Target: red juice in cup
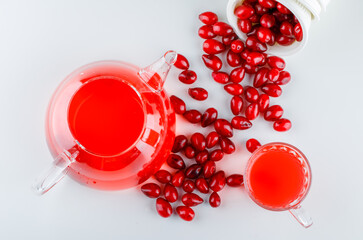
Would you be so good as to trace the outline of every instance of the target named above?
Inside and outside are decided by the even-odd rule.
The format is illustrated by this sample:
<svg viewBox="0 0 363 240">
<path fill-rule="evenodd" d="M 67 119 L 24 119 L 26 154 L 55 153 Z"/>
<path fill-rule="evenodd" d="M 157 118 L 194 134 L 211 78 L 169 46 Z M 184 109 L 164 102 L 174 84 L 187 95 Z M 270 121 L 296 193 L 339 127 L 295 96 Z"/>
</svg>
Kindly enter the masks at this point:
<svg viewBox="0 0 363 240">
<path fill-rule="evenodd" d="M 248 162 L 245 174 L 245 186 L 251 198 L 260 206 L 269 210 L 280 211 L 289 210 L 300 223 L 305 227 L 309 227 L 312 223 L 311 219 L 303 211 L 300 207 L 300 203 L 305 197 L 308 192 L 311 182 L 311 172 L 309 164 L 303 153 L 296 148 L 286 143 L 269 143 L 257 149 L 250 158 Z"/>
</svg>

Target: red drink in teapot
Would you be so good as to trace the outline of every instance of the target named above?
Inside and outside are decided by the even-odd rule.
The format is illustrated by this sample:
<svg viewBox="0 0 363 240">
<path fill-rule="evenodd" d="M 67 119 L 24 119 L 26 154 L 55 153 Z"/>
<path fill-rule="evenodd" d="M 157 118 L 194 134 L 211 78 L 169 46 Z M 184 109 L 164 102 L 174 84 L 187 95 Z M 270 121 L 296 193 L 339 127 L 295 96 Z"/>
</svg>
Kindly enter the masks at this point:
<svg viewBox="0 0 363 240">
<path fill-rule="evenodd" d="M 162 87 L 169 70 L 176 58 L 176 52 L 169 51 L 160 59 L 151 65 L 143 69 L 127 63 L 116 61 L 103 61 L 94 63 L 81 67 L 68 76 L 57 89 L 52 98 L 48 108 L 46 126 L 47 141 L 51 152 L 55 160 L 50 169 L 40 178 L 36 187 L 38 192 L 43 193 L 47 191 L 59 181 L 67 173 L 76 180 L 91 187 L 107 190 L 114 190 L 127 188 L 135 186 L 144 181 L 157 171 L 165 161 L 170 152 L 175 134 L 175 116 L 168 97 Z"/>
</svg>

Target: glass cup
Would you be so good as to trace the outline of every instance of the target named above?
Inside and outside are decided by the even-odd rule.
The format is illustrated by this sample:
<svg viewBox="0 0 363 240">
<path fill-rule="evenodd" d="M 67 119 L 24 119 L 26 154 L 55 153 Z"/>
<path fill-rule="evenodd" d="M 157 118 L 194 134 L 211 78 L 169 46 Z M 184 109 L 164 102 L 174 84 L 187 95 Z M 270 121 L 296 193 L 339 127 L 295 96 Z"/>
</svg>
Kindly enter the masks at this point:
<svg viewBox="0 0 363 240">
<path fill-rule="evenodd" d="M 268 210 L 277 211 L 284 211 L 288 210 L 303 227 L 307 228 L 311 226 L 313 222 L 311 218 L 301 207 L 301 202 L 306 196 L 309 190 L 311 183 L 311 171 L 310 166 L 307 159 L 303 153 L 295 147 L 286 143 L 274 142 L 262 146 L 255 151 L 248 161 L 244 176 L 245 176 L 245 188 L 249 195 L 252 200 L 260 206 Z M 251 178 L 251 171 L 256 163 L 260 158 L 266 154 L 273 152 L 279 154 L 284 154 L 286 157 L 286 153 L 293 157 L 288 161 L 294 161 L 296 160 L 298 168 L 301 168 L 301 173 L 302 177 L 299 191 L 295 198 L 279 206 L 274 205 L 270 205 L 257 197 L 253 187 L 253 181 L 258 181 Z M 269 175 L 269 173 L 264 172 L 262 177 L 266 177 L 265 181 L 274 182 L 273 176 Z M 272 190 L 268 193 L 272 195 L 274 190 Z"/>
</svg>

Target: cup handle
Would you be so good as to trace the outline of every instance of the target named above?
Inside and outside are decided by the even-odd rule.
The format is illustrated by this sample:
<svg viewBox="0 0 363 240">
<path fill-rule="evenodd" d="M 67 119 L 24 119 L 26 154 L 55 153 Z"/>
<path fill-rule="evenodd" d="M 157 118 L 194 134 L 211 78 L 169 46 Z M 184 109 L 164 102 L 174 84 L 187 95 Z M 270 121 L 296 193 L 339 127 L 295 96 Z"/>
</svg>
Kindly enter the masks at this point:
<svg viewBox="0 0 363 240">
<path fill-rule="evenodd" d="M 36 192 L 37 193 L 41 195 L 47 192 L 55 185 L 67 174 L 69 169 L 68 167 L 73 163 L 74 159 L 73 157 L 66 156 L 69 154 L 62 153 L 61 155 L 60 155 L 56 158 L 55 159 L 51 165 L 41 176 L 37 178 L 33 187 Z"/>
<path fill-rule="evenodd" d="M 312 219 L 300 205 L 299 205 L 295 207 L 289 210 L 289 211 L 294 217 L 302 226 L 306 228 L 310 227 L 313 223 Z"/>
</svg>

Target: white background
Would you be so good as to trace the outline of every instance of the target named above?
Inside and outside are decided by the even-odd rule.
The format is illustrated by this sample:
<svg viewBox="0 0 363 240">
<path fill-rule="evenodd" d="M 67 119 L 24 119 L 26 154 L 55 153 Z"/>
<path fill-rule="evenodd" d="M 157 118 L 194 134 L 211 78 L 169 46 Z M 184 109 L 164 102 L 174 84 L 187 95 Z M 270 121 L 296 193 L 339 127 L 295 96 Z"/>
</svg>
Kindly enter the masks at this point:
<svg viewBox="0 0 363 240">
<path fill-rule="evenodd" d="M 283 95 L 272 102 L 284 106 L 285 116 L 293 120 L 293 128 L 287 133 L 274 132 L 270 124 L 260 120 L 251 130 L 236 133 L 234 138 L 238 151 L 225 159 L 217 165 L 229 174 L 241 172 L 249 155 L 244 147 L 245 141 L 252 136 L 264 143 L 272 141 L 283 141 L 296 145 L 307 155 L 312 165 L 313 181 L 311 190 L 303 205 L 313 217 L 314 225 L 309 229 L 304 229 L 286 212 L 271 212 L 254 205 L 242 188 L 223 190 L 221 208 L 213 209 L 206 204 L 196 207 L 196 217 L 193 222 L 184 222 L 175 215 L 167 219 L 159 217 L 154 208 L 155 201 L 143 196 L 138 189 L 113 192 L 104 192 L 84 187 L 67 177 L 49 193 L 41 197 L 34 195 L 30 188 L 32 181 L 52 160 L 45 141 L 44 122 L 46 107 L 53 91 L 63 78 L 77 67 L 96 60 L 113 59 L 125 60 L 141 66 L 149 64 L 169 49 L 176 50 L 187 56 L 199 79 L 194 85 L 202 86 L 210 91 L 210 98 L 203 104 L 189 99 L 186 94 L 187 86 L 180 84 L 176 78 L 178 71 L 173 70 L 166 85 L 168 93 L 186 97 L 189 106 L 202 110 L 211 105 L 220 110 L 220 116 L 230 118 L 228 106 L 229 98 L 221 86 L 211 80 L 210 73 L 201 63 L 201 41 L 196 33 L 201 24 L 198 20 L 198 14 L 208 9 L 217 12 L 222 20 L 226 20 L 225 11 L 227 0 L 206 0 L 100 1 L 81 0 L 53 1 L 21 1 L 1 0 L 0 5 L 0 168 L 0 239 L 203 239 L 362 239 L 363 189 L 362 104 L 363 80 L 362 76 L 363 30 L 361 17 L 363 9 L 363 1 L 331 1 L 326 13 L 322 14 L 321 21 L 312 25 L 308 45 L 302 52 L 287 58 L 287 68 L 293 75 L 293 82 L 283 88 Z M 202 131 L 198 127 L 192 128 L 182 120 L 178 118 L 178 132 Z"/>
</svg>

